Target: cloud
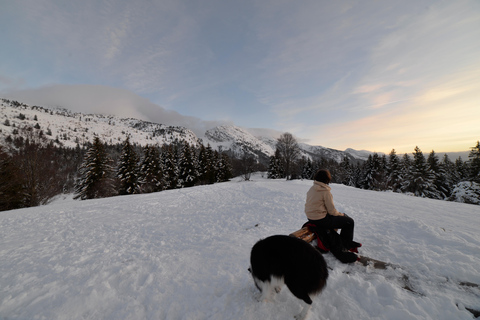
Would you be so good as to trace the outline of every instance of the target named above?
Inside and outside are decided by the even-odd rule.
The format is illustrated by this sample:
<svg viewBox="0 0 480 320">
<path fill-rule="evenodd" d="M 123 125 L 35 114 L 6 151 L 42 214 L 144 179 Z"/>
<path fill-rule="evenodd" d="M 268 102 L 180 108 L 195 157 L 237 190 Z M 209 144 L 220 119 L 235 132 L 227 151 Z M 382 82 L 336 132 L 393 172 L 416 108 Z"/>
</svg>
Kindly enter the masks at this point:
<svg viewBox="0 0 480 320">
<path fill-rule="evenodd" d="M 53 85 L 35 89 L 31 89 L 7 92 L 2 95 L 6 98 L 20 101 L 28 104 L 53 107 L 62 107 L 77 112 L 87 113 L 108 114 L 123 117 L 130 117 L 167 125 L 183 126 L 195 132 L 197 136 L 202 137 L 206 130 L 219 125 L 226 124 L 224 121 L 204 121 L 198 118 L 189 116 L 185 116 L 175 111 L 166 109 L 128 90 L 99 85 Z"/>
<path fill-rule="evenodd" d="M 404 135 L 403 131 L 385 127 L 384 123 L 398 124 L 393 117 L 406 122 L 405 113 L 414 118 L 416 112 L 425 121 L 432 115 L 445 132 L 416 130 L 418 140 L 435 132 L 440 140 L 454 135 L 452 119 L 478 114 L 469 101 L 479 98 L 473 93 L 480 90 L 478 73 L 480 45 L 480 7 L 479 1 L 418 1 L 410 0 L 393 2 L 371 1 L 306 1 L 299 5 L 293 2 L 272 0 L 231 2 L 207 0 L 199 4 L 186 1 L 164 0 L 144 2 L 121 2 L 109 0 L 85 0 L 67 4 L 45 0 L 22 0 L 7 4 L 6 13 L 0 12 L 0 26 L 8 31 L 4 36 L 7 41 L 0 60 L 0 73 L 7 75 L 0 79 L 0 89 L 39 88 L 30 90 L 47 102 L 47 91 L 53 95 L 54 103 L 84 110 L 92 104 L 105 112 L 144 118 L 157 122 L 167 121 L 193 128 L 202 128 L 209 125 L 201 119 L 229 118 L 243 126 L 268 127 L 305 137 L 329 147 L 350 143 L 349 137 L 340 133 L 328 140 L 330 132 L 324 128 L 344 130 L 360 142 L 374 146 L 382 136 L 375 127 L 371 136 L 360 124 L 374 126 L 379 121 L 388 134 L 392 146 Z M 455 110 L 449 122 L 442 116 L 435 117 L 435 108 Z M 81 89 L 83 83 L 105 84 Z M 72 84 L 71 88 L 54 85 L 59 83 Z M 95 100 L 85 100 L 86 95 L 97 96 Z M 170 110 L 196 116 L 187 117 Z M 72 101 L 68 97 L 75 97 L 79 102 Z"/>
</svg>

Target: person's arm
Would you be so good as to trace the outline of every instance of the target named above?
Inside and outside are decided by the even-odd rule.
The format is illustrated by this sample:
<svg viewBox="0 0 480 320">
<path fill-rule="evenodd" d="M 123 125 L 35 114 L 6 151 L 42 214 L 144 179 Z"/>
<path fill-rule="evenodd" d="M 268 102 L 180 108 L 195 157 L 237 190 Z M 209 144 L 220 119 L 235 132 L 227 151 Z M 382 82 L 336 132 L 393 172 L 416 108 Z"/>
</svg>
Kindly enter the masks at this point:
<svg viewBox="0 0 480 320">
<path fill-rule="evenodd" d="M 337 211 L 334 205 L 333 200 L 333 195 L 329 192 L 327 192 L 325 196 L 325 205 L 327 209 L 327 213 L 334 216 L 343 216 L 344 214 Z"/>
</svg>

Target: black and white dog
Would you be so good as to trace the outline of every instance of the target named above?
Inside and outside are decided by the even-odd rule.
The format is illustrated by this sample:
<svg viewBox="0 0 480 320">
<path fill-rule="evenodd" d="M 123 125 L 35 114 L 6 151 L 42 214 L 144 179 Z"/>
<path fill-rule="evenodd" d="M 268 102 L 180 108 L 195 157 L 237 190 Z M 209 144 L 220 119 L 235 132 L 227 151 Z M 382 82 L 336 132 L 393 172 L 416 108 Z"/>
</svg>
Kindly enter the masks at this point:
<svg viewBox="0 0 480 320">
<path fill-rule="evenodd" d="M 275 235 L 258 241 L 252 248 L 250 260 L 251 265 L 250 270 L 257 288 L 262 292 L 261 301 L 271 301 L 275 292 L 278 293 L 285 283 L 292 294 L 306 303 L 301 313 L 294 317 L 297 319 L 306 319 L 311 308 L 312 298 L 321 292 L 326 284 L 328 276 L 328 271 L 326 263 L 322 255 L 313 246 L 302 240 L 294 237 L 282 235 Z"/>
</svg>

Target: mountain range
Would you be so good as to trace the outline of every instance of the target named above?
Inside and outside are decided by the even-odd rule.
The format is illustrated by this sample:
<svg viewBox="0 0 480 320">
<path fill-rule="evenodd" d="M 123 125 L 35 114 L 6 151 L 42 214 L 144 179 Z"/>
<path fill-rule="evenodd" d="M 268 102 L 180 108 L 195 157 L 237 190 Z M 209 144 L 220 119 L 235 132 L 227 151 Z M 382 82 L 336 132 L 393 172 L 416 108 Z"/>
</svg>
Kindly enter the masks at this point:
<svg viewBox="0 0 480 320">
<path fill-rule="evenodd" d="M 128 135 L 131 142 L 141 146 L 170 143 L 177 141 L 185 141 L 194 146 L 210 144 L 215 150 L 230 151 L 239 158 L 244 154 L 250 155 L 264 161 L 274 154 L 278 136 L 273 135 L 267 130 L 249 129 L 231 125 L 224 125 L 215 127 L 206 131 L 203 137 L 197 136 L 192 130 L 179 126 L 172 126 L 136 119 L 100 114 L 86 114 L 72 111 L 62 108 L 57 108 L 29 105 L 19 102 L 0 98 L 0 145 L 5 145 L 7 139 L 42 135 L 60 146 L 75 148 L 78 145 L 82 146 L 91 141 L 97 136 L 104 142 L 111 144 L 122 143 Z M 342 151 L 320 146 L 314 146 L 300 142 L 299 146 L 303 155 L 310 158 L 317 158 L 321 157 L 339 162 L 346 157 L 353 161 L 366 160 L 372 152 L 349 149 Z"/>
</svg>

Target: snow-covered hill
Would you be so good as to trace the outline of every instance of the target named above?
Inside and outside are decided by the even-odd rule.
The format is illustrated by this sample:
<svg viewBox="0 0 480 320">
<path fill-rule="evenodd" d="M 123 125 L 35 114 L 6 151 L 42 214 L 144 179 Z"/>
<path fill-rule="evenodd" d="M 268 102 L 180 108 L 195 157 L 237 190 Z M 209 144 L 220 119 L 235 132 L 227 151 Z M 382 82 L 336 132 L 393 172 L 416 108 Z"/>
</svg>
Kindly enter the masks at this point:
<svg viewBox="0 0 480 320">
<path fill-rule="evenodd" d="M 190 144 L 197 145 L 201 142 L 205 145 L 210 144 L 214 149 L 231 150 L 236 156 L 241 156 L 245 153 L 254 157 L 266 159 L 274 154 L 276 141 L 276 137 L 264 134 L 269 130 L 255 129 L 245 129 L 232 125 L 218 126 L 207 131 L 203 137 L 198 137 L 190 130 L 184 127 L 170 126 L 129 118 L 122 118 L 113 116 L 97 114 L 85 114 L 69 111 L 65 109 L 33 106 L 1 99 L 0 104 L 0 146 L 8 136 L 13 139 L 19 136 L 38 135 L 41 131 L 45 138 L 53 140 L 58 145 L 73 147 L 90 142 L 97 136 L 103 141 L 111 144 L 122 143 L 129 134 L 131 142 L 139 145 L 171 143 L 175 141 L 186 141 Z M 304 156 L 311 157 L 322 157 L 339 162 L 346 156 L 352 159 L 357 159 L 356 154 L 332 149 L 304 144 L 300 144 Z M 358 159 L 365 159 L 363 153 Z"/>
<path fill-rule="evenodd" d="M 246 152 L 253 155 L 258 152 L 270 156 L 274 154 L 275 150 L 275 139 L 267 140 L 266 141 L 252 135 L 248 131 L 236 126 L 230 125 L 228 126 L 219 126 L 207 131 L 205 135 L 206 140 L 210 142 L 214 146 L 218 148 L 220 146 L 224 149 L 231 149 L 235 154 L 240 155 Z"/>
<path fill-rule="evenodd" d="M 190 130 L 183 127 L 163 125 L 130 118 L 125 118 L 96 114 L 84 114 L 69 111 L 65 109 L 34 106 L 9 102 L 0 99 L 0 140 L 10 137 L 20 136 L 37 135 L 42 132 L 44 137 L 56 141 L 57 144 L 69 147 L 74 147 L 78 144 L 82 145 L 88 142 L 92 142 L 95 136 L 99 136 L 102 141 L 113 144 L 123 142 L 129 134 L 131 141 L 140 145 L 172 143 L 176 140 L 184 141 L 197 146 L 199 141 L 196 135 Z"/>
<path fill-rule="evenodd" d="M 285 287 L 272 303 L 257 302 L 259 294 L 248 272 L 250 248 L 260 239 L 274 234 L 287 234 L 299 228 L 305 221 L 303 210 L 305 195 L 312 181 L 267 180 L 255 175 L 250 182 L 237 180 L 220 184 L 146 194 L 85 201 L 60 200 L 48 206 L 0 212 L 0 319 L 130 319 L 216 319 L 220 320 L 257 319 L 271 320 L 290 319 L 301 310 L 301 304 Z M 341 264 L 330 254 L 323 255 L 331 269 L 326 289 L 314 301 L 310 319 L 399 319 L 472 320 L 472 311 L 480 309 L 480 262 L 480 207 L 471 205 L 406 196 L 401 194 L 361 190 L 339 185 L 331 185 L 337 209 L 352 216 L 356 222 L 355 239 L 363 243 L 360 254 L 402 266 L 398 269 L 377 270 L 356 264 L 350 265 Z M 406 276 L 409 280 L 409 288 L 403 288 Z"/>
</svg>

